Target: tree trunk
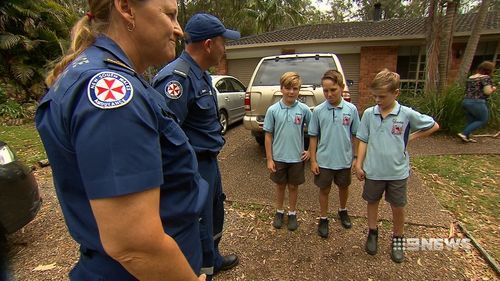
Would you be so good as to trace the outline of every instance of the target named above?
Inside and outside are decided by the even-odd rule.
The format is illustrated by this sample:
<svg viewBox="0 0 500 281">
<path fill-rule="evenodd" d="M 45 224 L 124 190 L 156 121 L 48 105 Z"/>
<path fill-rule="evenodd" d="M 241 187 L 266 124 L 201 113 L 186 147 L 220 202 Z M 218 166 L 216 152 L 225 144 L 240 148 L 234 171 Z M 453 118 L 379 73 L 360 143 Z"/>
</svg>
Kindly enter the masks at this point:
<svg viewBox="0 0 500 281">
<path fill-rule="evenodd" d="M 424 92 L 425 94 L 432 93 L 436 93 L 437 89 L 437 84 L 439 77 L 438 73 L 439 51 L 439 33 L 438 29 L 439 25 L 438 0 L 430 0 L 429 7 L 429 13 L 428 17 L 426 21 L 426 36 L 427 40 L 426 51 L 426 78 Z"/>
<path fill-rule="evenodd" d="M 488 0 L 483 0 L 479 10 L 476 15 L 474 24 L 471 31 L 471 34 L 467 43 L 463 58 L 460 67 L 457 77 L 456 82 L 461 83 L 466 79 L 468 73 L 472 63 L 480 37 L 481 32 L 483 27 L 488 13 L 488 9 L 490 1 Z"/>
<path fill-rule="evenodd" d="M 457 9 L 458 4 L 459 0 L 446 0 L 446 14 L 441 28 L 442 32 L 442 36 L 440 45 L 439 60 L 439 86 L 438 91 L 441 93 L 445 89 L 448 84 L 448 73 L 450 61 L 452 42 L 453 42 L 454 20 Z"/>
</svg>

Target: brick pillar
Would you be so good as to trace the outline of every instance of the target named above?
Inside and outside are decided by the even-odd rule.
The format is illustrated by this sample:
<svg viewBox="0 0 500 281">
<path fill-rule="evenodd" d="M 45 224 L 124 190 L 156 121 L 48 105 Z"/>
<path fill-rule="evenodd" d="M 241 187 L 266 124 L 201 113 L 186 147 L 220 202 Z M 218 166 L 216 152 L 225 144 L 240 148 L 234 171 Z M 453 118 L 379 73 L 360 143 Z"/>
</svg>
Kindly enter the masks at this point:
<svg viewBox="0 0 500 281">
<path fill-rule="evenodd" d="M 228 73 L 227 58 L 225 54 L 221 60 L 218 65 L 217 65 L 215 70 L 215 74 L 220 75 L 227 75 Z"/>
<path fill-rule="evenodd" d="M 448 85 L 451 85 L 454 81 L 458 74 L 459 69 L 462 61 L 464 52 L 465 52 L 466 44 L 464 43 L 456 43 L 452 44 L 452 46 L 451 55 L 448 74 Z"/>
<path fill-rule="evenodd" d="M 396 71 L 397 63 L 397 47 L 379 46 L 374 46 L 370 47 L 362 47 L 360 55 L 360 71 L 359 88 L 358 109 L 361 113 L 368 107 L 374 103 L 368 88 L 373 79 L 378 72 L 385 68 L 389 69 L 391 71 Z"/>
</svg>

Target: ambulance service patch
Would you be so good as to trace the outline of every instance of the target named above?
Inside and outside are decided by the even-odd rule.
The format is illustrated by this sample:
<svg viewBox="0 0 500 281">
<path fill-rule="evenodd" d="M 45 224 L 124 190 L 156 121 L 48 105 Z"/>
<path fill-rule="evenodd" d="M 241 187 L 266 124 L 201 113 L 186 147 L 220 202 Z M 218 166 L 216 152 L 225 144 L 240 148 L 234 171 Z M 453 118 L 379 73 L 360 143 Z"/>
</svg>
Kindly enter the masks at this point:
<svg viewBox="0 0 500 281">
<path fill-rule="evenodd" d="M 133 88 L 131 83 L 126 78 L 119 74 L 112 72 L 100 72 L 91 79 L 88 85 L 88 97 L 90 102 L 95 106 L 102 109 L 111 109 L 123 106 L 130 102 L 133 96 Z"/>
<path fill-rule="evenodd" d="M 173 80 L 173 81 L 168 82 L 165 87 L 165 93 L 169 99 L 176 99 L 180 98 L 183 92 L 183 89 L 181 84 L 177 81 Z"/>
</svg>

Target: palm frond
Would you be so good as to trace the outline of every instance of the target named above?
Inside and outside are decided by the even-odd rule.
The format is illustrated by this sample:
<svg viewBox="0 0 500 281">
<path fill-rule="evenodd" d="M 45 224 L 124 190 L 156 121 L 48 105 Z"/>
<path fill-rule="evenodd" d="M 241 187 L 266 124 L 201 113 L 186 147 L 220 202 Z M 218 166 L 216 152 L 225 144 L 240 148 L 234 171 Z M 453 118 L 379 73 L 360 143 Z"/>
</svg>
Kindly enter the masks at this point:
<svg viewBox="0 0 500 281">
<path fill-rule="evenodd" d="M 22 40 L 22 36 L 9 33 L 2 33 L 4 34 L 0 34 L 0 49 L 5 50 L 9 50 L 11 49 L 18 44 Z"/>
<path fill-rule="evenodd" d="M 26 85 L 30 79 L 34 76 L 35 72 L 33 68 L 30 66 L 25 64 L 19 63 L 20 64 L 15 64 L 11 65 L 11 71 L 17 81 L 19 81 L 21 84 Z"/>
</svg>

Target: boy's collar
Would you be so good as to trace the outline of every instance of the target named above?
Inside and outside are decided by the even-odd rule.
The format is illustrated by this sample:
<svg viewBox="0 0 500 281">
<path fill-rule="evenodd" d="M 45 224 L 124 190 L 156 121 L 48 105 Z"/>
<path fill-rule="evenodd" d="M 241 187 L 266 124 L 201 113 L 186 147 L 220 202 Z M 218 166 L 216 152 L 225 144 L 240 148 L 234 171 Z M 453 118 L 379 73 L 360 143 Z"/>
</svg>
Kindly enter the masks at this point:
<svg viewBox="0 0 500 281">
<path fill-rule="evenodd" d="M 390 115 L 398 115 L 400 110 L 401 106 L 396 100 L 394 106 L 389 114 Z M 374 114 L 379 115 L 381 115 L 379 106 L 377 105 L 375 105 L 374 110 Z"/>
<path fill-rule="evenodd" d="M 327 106 L 327 108 L 330 110 L 336 108 L 343 108 L 344 102 L 343 97 L 338 105 L 333 105 L 327 101 L 326 100 Z"/>
<path fill-rule="evenodd" d="M 295 107 L 298 103 L 298 102 L 296 99 L 295 102 L 291 105 L 290 106 L 286 105 L 283 101 L 283 97 L 282 99 L 280 99 L 279 103 L 282 109 L 283 108 L 288 108 Z"/>
</svg>

